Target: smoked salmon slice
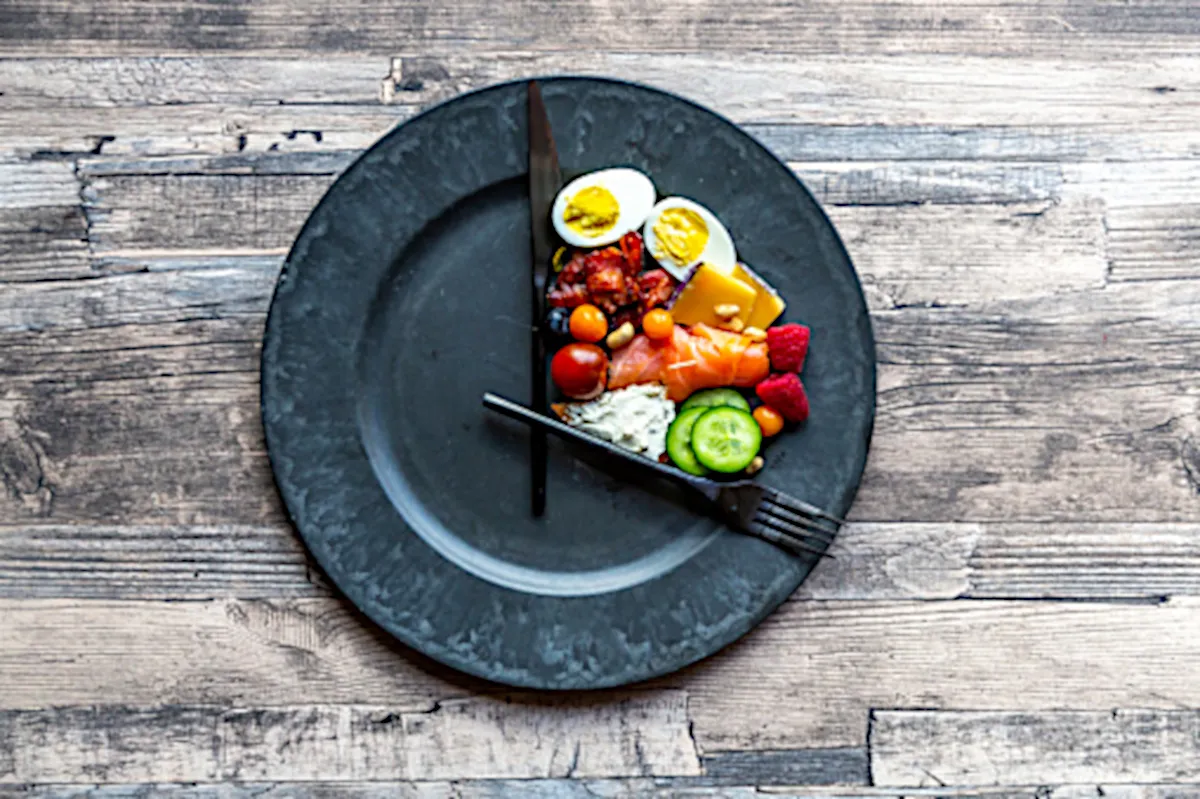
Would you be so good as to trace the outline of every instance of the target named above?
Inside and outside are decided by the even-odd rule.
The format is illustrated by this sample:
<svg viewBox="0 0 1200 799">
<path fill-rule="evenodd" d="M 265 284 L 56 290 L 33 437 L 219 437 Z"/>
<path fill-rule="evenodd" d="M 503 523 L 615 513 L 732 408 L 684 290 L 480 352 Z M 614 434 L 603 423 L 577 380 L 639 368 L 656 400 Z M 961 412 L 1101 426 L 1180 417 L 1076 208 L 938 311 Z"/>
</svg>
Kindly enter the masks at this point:
<svg viewBox="0 0 1200 799">
<path fill-rule="evenodd" d="M 639 383 L 660 382 L 667 386 L 669 399 L 680 402 L 699 389 L 727 386 L 752 387 L 769 375 L 770 367 L 767 345 L 740 335 L 698 323 L 689 330 L 677 325 L 671 339 L 661 343 L 652 341 L 643 334 L 636 335 L 628 344 L 612 355 L 608 384 L 609 390 Z"/>
</svg>

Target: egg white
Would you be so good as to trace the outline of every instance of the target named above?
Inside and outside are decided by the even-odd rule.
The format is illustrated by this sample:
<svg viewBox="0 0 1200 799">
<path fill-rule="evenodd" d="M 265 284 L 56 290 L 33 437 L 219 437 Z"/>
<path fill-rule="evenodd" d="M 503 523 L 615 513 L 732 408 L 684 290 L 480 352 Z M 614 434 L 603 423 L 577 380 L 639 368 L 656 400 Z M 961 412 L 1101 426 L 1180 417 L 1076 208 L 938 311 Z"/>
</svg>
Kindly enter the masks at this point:
<svg viewBox="0 0 1200 799">
<path fill-rule="evenodd" d="M 612 168 L 588 173 L 572 181 L 559 192 L 552 207 L 552 220 L 556 233 L 569 245 L 584 248 L 604 246 L 615 242 L 627 233 L 638 229 L 646 219 L 655 201 L 656 191 L 650 179 L 639 171 L 628 168 Z M 590 237 L 572 229 L 565 223 L 563 216 L 570 198 L 580 191 L 591 186 L 598 186 L 610 192 L 617 201 L 619 211 L 616 223 L 598 236 Z"/>
<path fill-rule="evenodd" d="M 646 219 L 643 234 L 646 249 L 664 269 L 678 280 L 683 281 L 687 279 L 689 271 L 699 263 L 707 263 L 723 272 L 732 272 L 737 262 L 737 257 L 732 238 L 728 231 L 712 212 L 703 206 L 687 198 L 675 196 L 663 199 L 652 208 Z M 671 208 L 683 208 L 695 212 L 706 224 L 709 234 L 708 241 L 697 259 L 687 264 L 680 264 L 660 249 L 653 228 L 662 213 Z"/>
</svg>

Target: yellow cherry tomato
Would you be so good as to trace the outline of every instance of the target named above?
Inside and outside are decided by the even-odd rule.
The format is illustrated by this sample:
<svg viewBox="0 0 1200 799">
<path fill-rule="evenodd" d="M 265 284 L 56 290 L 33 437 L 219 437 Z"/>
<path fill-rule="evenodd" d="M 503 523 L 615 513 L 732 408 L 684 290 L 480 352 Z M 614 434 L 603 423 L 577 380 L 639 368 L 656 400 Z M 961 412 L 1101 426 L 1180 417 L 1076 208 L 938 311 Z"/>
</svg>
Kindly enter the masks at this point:
<svg viewBox="0 0 1200 799">
<path fill-rule="evenodd" d="M 757 408 L 753 411 L 753 417 L 758 423 L 764 437 L 771 437 L 777 434 L 783 429 L 784 423 L 784 418 L 779 412 L 768 406 L 764 405 Z"/>
<path fill-rule="evenodd" d="M 590 343 L 600 342 L 608 334 L 608 321 L 602 310 L 591 304 L 577 306 L 572 312 L 569 319 L 569 329 L 572 336 L 577 340 Z"/>
<path fill-rule="evenodd" d="M 643 332 L 652 340 L 664 340 L 670 338 L 674 331 L 674 321 L 670 312 L 662 309 L 655 309 L 646 313 L 642 321 Z"/>
</svg>

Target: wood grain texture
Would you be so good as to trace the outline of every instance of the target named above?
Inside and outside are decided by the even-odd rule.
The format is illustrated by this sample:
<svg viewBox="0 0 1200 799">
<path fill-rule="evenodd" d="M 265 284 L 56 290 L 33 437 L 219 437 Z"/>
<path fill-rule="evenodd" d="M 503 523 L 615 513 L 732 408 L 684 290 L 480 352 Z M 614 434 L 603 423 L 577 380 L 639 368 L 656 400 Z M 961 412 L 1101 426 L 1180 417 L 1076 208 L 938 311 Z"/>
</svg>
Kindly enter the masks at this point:
<svg viewBox="0 0 1200 799">
<path fill-rule="evenodd" d="M 63 207 L 76 206 L 80 201 L 80 186 L 75 174 L 75 164 L 63 161 L 8 161 L 0 159 L 0 210 L 32 208 L 47 206 Z"/>
<path fill-rule="evenodd" d="M 1052 524 L 852 524 L 839 533 L 836 559 L 823 561 L 793 597 L 792 601 L 873 599 L 886 600 L 976 598 L 1147 599 L 1200 593 L 1200 570 L 1190 565 L 1200 553 L 1200 527 L 1193 524 L 1098 524 L 1059 522 Z"/>
<path fill-rule="evenodd" d="M 700 774 L 700 764 L 687 727 L 686 697 L 677 691 L 630 696 L 601 704 L 587 701 L 544 701 L 523 705 L 488 699 L 449 701 L 422 712 L 397 711 L 387 706 L 313 706 L 227 709 L 204 706 L 167 707 L 149 710 L 112 706 L 0 712 L 0 749 L 9 753 L 0 766 L 0 782 L 101 782 L 331 780 L 596 777 Z M 37 739 L 36 748 L 22 743 Z"/>
<path fill-rule="evenodd" d="M 0 527 L 0 595 L 12 598 L 53 597 L 149 599 L 239 597 L 281 598 L 299 596 L 328 596 L 332 591 L 315 565 L 311 564 L 297 534 L 288 524 L 280 523 L 268 526 L 228 525 L 224 526 L 38 525 Z"/>
<path fill-rule="evenodd" d="M 998 713 L 994 712 L 880 711 L 873 713 L 871 729 L 871 767 L 875 784 L 882 786 L 1001 785 L 1062 781 L 1076 783 L 1200 783 L 1200 714 L 1192 710 L 1114 710 L 1107 712 Z"/>
<path fill-rule="evenodd" d="M 817 2 L 801 5 L 781 0 L 765 0 L 731 14 L 726 2 L 698 0 L 672 14 L 629 0 L 553 2 L 542 0 L 511 6 L 473 0 L 449 5 L 410 0 L 347 3 L 335 11 L 317 0 L 182 4 L 165 0 L 134 4 L 48 0 L 12 0 L 0 18 L 3 54 L 158 54 L 211 52 L 329 54 L 388 53 L 400 49 L 450 53 L 467 47 L 483 50 L 517 46 L 566 51 L 599 46 L 608 51 L 734 51 L 746 49 L 799 53 L 871 53 L 920 52 L 1014 56 L 1044 53 L 1096 60 L 1104 56 L 1190 52 L 1199 28 L 1186 1 L 1158 0 L 1112 10 L 1107 6 L 1074 0 L 1015 4 L 998 0 L 961 7 L 920 0 L 902 3 L 859 0 L 849 3 Z"/>
<path fill-rule="evenodd" d="M 259 309 L 252 316 L 220 315 L 231 306 L 204 293 L 204 286 L 236 289 L 238 281 L 219 271 L 194 270 L 177 273 L 198 279 L 179 281 L 158 272 L 104 279 L 126 281 L 129 292 L 109 297 L 108 305 L 91 294 L 101 281 L 68 281 L 81 293 L 54 293 L 62 284 L 13 284 L 18 290 L 44 291 L 42 307 L 60 312 L 67 327 L 49 337 L 27 318 L 11 320 L 24 330 L 3 336 L 5 391 L 0 410 L 0 476 L 6 489 L 2 501 L 8 519 L 133 523 L 136 518 L 189 524 L 282 522 L 283 516 L 267 464 L 258 412 L 258 355 L 262 326 L 262 293 L 269 290 L 269 278 L 257 289 Z M 168 293 L 137 291 L 155 276 Z M 171 296 L 183 301 L 187 310 L 170 310 Z M 87 327 L 92 313 L 102 313 L 100 327 Z"/>
<path fill-rule="evenodd" d="M 1099 603 L 956 601 L 867 603 L 841 602 L 790 603 L 734 648 L 670 682 L 688 689 L 697 738 L 703 750 L 787 748 L 803 740 L 806 746 L 847 746 L 866 735 L 864 717 L 870 708 L 932 707 L 949 710 L 985 707 L 1031 712 L 1058 708 L 1068 701 L 1072 707 L 1106 711 L 1113 707 L 1178 708 L 1196 704 L 1189 694 L 1199 686 L 1186 639 L 1197 615 L 1193 599 L 1156 603 Z"/>
<path fill-rule="evenodd" d="M 0 282 L 64 279 L 87 277 L 93 274 L 89 258 L 85 215 L 79 203 L 67 205 L 0 209 Z"/>
<path fill-rule="evenodd" d="M 1110 210 L 1105 219 L 1108 258 L 1111 265 L 1110 279 L 1115 280 L 1159 280 L 1200 278 L 1200 204 L 1151 205 L 1117 208 Z"/>
<path fill-rule="evenodd" d="M 871 708 L 923 707 L 1033 711 L 1056 709 L 1068 700 L 1076 709 L 1105 710 L 1114 707 L 1175 708 L 1200 702 L 1200 682 L 1191 669 L 1200 656 L 1200 624 L 1194 598 L 1164 601 L 1072 602 L 1017 601 L 795 602 L 786 604 L 747 639 L 683 673 L 657 681 L 649 689 L 686 692 L 688 717 L 700 755 L 721 751 L 861 747 Z M 126 601 L 0 600 L 6 646 L 0 654 L 0 708 L 36 710 L 51 705 L 121 704 L 145 708 L 164 704 L 238 706 L 368 704 L 408 712 L 428 711 L 437 702 L 498 690 L 425 664 L 405 663 L 401 651 L 336 600 L 170 602 Z M 602 705 L 624 695 L 605 691 L 590 698 Z M 521 703 L 510 710 L 518 716 L 527 712 Z"/>
<path fill-rule="evenodd" d="M 618 780 L 560 780 L 482 781 L 374 782 L 236 783 L 202 784 L 74 785 L 0 786 L 0 799 L 146 799 L 149 795 L 166 799 L 387 799 L 505 799 L 514 796 L 530 799 L 759 799 L 816 799 L 824 796 L 833 799 L 906 799 L 910 797 L 968 797 L 972 799 L 1095 799 L 1102 796 L 1114 799 L 1193 799 L 1200 794 L 1200 784 L 1117 785 L 1069 784 L 992 787 L 958 786 L 931 788 L 882 788 L 850 785 L 842 786 L 710 786 L 704 778 L 645 778 Z"/>
<path fill-rule="evenodd" d="M 109 58 L 0 60 L 0 129 L 4 150 L 37 157 L 303 151 L 361 148 L 421 107 L 496 81 L 560 72 L 607 75 L 664 86 L 707 105 L 745 126 L 787 160 L 915 160 L 1129 161 L 1194 157 L 1200 150 L 1195 135 L 1197 74 L 1196 57 L 1121 60 L 1076 65 L 1058 58 L 1013 60 L 897 54 L 877 57 L 757 54 L 751 60 L 734 54 L 640 53 L 619 54 L 598 50 L 570 54 L 460 50 L 448 56 L 356 57 L 332 60 L 233 58 Z"/>
<path fill-rule="evenodd" d="M 836 559 L 823 561 L 790 601 L 828 600 L 991 599 L 1147 599 L 1200 594 L 1200 524 L 1058 523 L 854 523 L 839 533 Z M 230 525 L 34 524 L 0 526 L 0 597 L 58 599 L 172 599 L 329 597 L 334 591 L 309 558 L 292 527 L 281 522 L 268 525 Z"/>
<path fill-rule="evenodd" d="M 1200 85 L 1197 55 L 1076 63 L 1056 57 L 999 61 L 995 58 L 892 53 L 885 56 L 755 53 L 753 59 L 726 53 L 615 53 L 601 48 L 565 52 L 459 50 L 447 55 L 353 56 L 334 59 L 217 57 L 193 58 L 11 58 L 0 61 L 0 77 L 4 82 L 3 107 L 13 111 L 157 107 L 165 122 L 181 107 L 225 108 L 303 105 L 327 113 L 331 106 L 371 106 L 423 107 L 493 83 L 549 74 L 600 75 L 665 86 L 745 124 L 793 124 L 813 127 L 927 125 L 959 125 L 985 129 L 975 135 L 989 135 L 987 128 L 1066 127 L 1066 131 L 1143 136 L 1149 131 L 1182 133 L 1198 111 L 1193 93 Z"/>
<path fill-rule="evenodd" d="M 831 125 L 939 125 L 1030 127 L 1065 124 L 1076 130 L 1099 128 L 1110 132 L 1157 129 L 1182 132 L 1180 124 L 1196 119 L 1196 98 L 1187 96 L 1200 83 L 1200 64 L 1194 52 L 1180 58 L 1136 59 L 1078 63 L 1059 57 L 998 60 L 959 53 L 952 56 L 918 55 L 916 50 L 897 51 L 881 57 L 864 54 L 826 55 L 814 49 L 799 57 L 767 52 L 748 58 L 716 50 L 704 53 L 570 53 L 520 52 L 400 57 L 392 66 L 393 99 L 422 104 L 444 100 L 461 92 L 501 81 L 548 74 L 608 75 L 670 88 L 745 123 L 793 123 Z"/>
<path fill-rule="evenodd" d="M 0 708 L 0 797 L 533 797 L 969 796 L 1044 799 L 1200 797 L 1196 724 L 1200 578 L 1200 264 L 1195 253 L 1200 227 L 1200 18 L 1189 0 L 1132 3 L 888 0 L 732 3 L 694 0 L 666 11 L 630 0 L 433 4 L 423 0 L 230 2 L 11 0 L 0 11 L 0 60 Z M 685 672 L 630 691 L 575 697 L 525 697 L 451 673 L 397 646 L 333 595 L 287 524 L 270 480 L 256 405 L 262 316 L 283 254 L 315 200 L 364 147 L 423 107 L 488 83 L 556 72 L 612 75 L 670 88 L 728 115 L 788 161 L 827 207 L 863 275 L 880 349 L 879 415 L 871 461 L 839 553 L 752 636 Z"/>
<path fill-rule="evenodd" d="M 949 308 L 878 312 L 875 328 L 880 365 L 880 407 L 870 461 L 856 513 L 865 519 L 920 520 L 916 507 L 941 503 L 960 507 L 959 519 L 1192 520 L 1198 509 L 1194 443 L 1200 418 L 1194 384 L 1197 297 L 1185 289 L 1195 281 L 1176 283 L 1109 284 L 1103 291 L 1067 293 L 1033 300 L 991 305 L 986 312 Z M 1129 478 L 1117 477 L 1121 462 L 1133 468 Z M 888 509 L 872 504 L 875 496 L 889 498 Z"/>
</svg>

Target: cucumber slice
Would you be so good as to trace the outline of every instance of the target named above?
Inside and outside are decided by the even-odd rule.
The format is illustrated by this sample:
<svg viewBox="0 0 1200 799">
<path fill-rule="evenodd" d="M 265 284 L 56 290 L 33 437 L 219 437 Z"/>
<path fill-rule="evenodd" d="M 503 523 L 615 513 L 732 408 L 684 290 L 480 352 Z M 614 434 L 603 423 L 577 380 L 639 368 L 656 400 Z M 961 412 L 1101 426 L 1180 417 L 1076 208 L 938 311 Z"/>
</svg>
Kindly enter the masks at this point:
<svg viewBox="0 0 1200 799">
<path fill-rule="evenodd" d="M 726 406 L 740 409 L 749 412 L 750 408 L 749 403 L 741 393 L 731 388 L 716 388 L 699 391 L 693 394 L 686 399 L 680 408 L 681 412 L 694 407 L 715 407 Z"/>
<path fill-rule="evenodd" d="M 762 438 L 761 429 L 751 414 L 741 409 L 729 407 L 709 408 L 691 427 L 691 448 L 699 465 L 721 473 L 733 473 L 743 470 L 758 454 Z"/>
<path fill-rule="evenodd" d="M 668 430 L 666 438 L 666 446 L 667 454 L 675 465 L 684 471 L 694 475 L 703 476 L 708 472 L 697 460 L 690 444 L 693 426 L 696 421 L 711 409 L 704 407 L 697 407 L 681 411 L 672 423 Z"/>
</svg>

